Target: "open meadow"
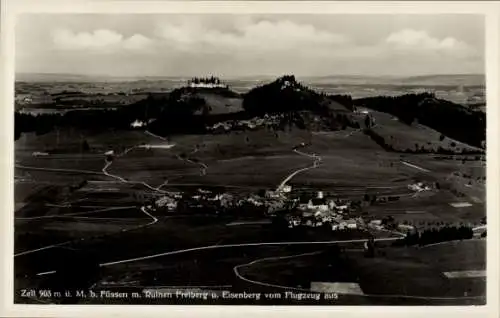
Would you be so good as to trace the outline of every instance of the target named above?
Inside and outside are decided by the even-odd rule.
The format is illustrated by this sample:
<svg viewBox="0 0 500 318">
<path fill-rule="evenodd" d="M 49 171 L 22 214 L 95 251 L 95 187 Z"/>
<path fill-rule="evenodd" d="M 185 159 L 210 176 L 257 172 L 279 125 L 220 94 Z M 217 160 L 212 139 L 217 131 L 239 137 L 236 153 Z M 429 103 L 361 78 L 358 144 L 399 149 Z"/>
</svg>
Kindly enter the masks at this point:
<svg viewBox="0 0 500 318">
<path fill-rule="evenodd" d="M 471 249 L 469 261 L 457 260 L 458 253 L 454 244 L 419 249 L 391 247 L 389 243 L 398 236 L 388 231 L 362 231 L 345 233 L 322 229 L 278 230 L 268 217 L 175 212 L 147 210 L 145 206 L 168 191 L 191 192 L 201 189 L 216 189 L 231 194 L 250 195 L 276 189 L 284 184 L 290 185 L 292 195 L 321 191 L 333 198 L 361 202 L 361 215 L 368 220 L 392 217 L 399 223 L 422 229 L 461 224 L 480 225 L 485 215 L 485 163 L 475 155 L 412 154 L 384 150 L 360 129 L 348 128 L 337 131 L 309 131 L 293 128 L 283 130 L 263 129 L 230 132 L 221 134 L 158 136 L 146 130 L 111 130 L 98 133 L 74 129 L 62 129 L 40 135 L 25 133 L 16 141 L 15 192 L 15 249 L 16 283 L 19 287 L 67 286 L 67 280 L 77 288 L 138 290 L 198 286 L 200 290 L 220 290 L 270 292 L 318 290 L 340 294 L 335 304 L 452 304 L 481 303 L 484 295 L 484 281 L 477 277 L 453 278 L 455 272 L 485 270 L 480 246 Z M 414 125 L 406 131 L 385 114 L 375 113 L 377 133 L 393 135 L 400 148 L 430 140 L 433 148 L 452 142 L 424 126 Z M 371 235 L 390 242 L 380 248 L 381 256 L 371 260 L 362 256 L 362 243 Z M 255 304 L 319 304 L 310 300 L 265 299 L 251 302 Z M 331 258 L 327 246 L 333 244 L 343 247 L 341 258 Z M 410 186 L 420 182 L 430 187 L 424 191 L 417 191 Z M 159 300 L 137 299 L 136 303 L 166 303 Z M 80 299 L 78 303 L 92 303 L 96 300 Z M 323 300 L 321 304 L 331 304 L 332 300 Z M 86 273 L 75 280 L 76 273 Z"/>
</svg>

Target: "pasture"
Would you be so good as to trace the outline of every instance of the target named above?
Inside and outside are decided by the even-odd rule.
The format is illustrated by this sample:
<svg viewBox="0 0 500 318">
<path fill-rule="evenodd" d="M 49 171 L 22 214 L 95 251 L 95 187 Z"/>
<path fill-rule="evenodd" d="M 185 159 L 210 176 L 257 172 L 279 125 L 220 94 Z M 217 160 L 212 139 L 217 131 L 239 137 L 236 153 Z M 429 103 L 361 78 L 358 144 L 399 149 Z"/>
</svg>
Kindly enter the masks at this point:
<svg viewBox="0 0 500 318">
<path fill-rule="evenodd" d="M 377 134 L 384 138 L 386 143 L 394 147 L 395 150 L 403 151 L 407 149 L 414 150 L 423 148 L 436 151 L 439 147 L 459 152 L 463 149 L 468 150 L 479 150 L 479 149 L 453 139 L 443 136 L 438 132 L 426 126 L 416 123 L 408 126 L 389 114 L 370 110 L 369 112 L 375 120 L 376 125 L 372 128 Z"/>
<path fill-rule="evenodd" d="M 360 257 L 352 257 L 352 264 L 359 276 L 361 286 L 365 292 L 376 294 L 403 294 L 419 296 L 454 297 L 485 296 L 486 288 L 485 277 L 461 278 L 449 278 L 445 273 L 460 271 L 485 270 L 486 260 L 486 243 L 483 239 L 459 242 L 447 242 L 420 248 L 386 248 L 382 250 L 383 255 L 372 259 L 368 259 Z"/>
<path fill-rule="evenodd" d="M 399 222 L 474 222 L 484 216 L 484 168 L 479 161 L 439 160 L 432 156 L 390 153 L 386 152 L 360 131 L 351 129 L 335 132 L 310 132 L 293 129 L 287 132 L 263 130 L 216 135 L 191 135 L 163 138 L 139 131 L 93 133 L 71 130 L 37 136 L 28 134 L 16 141 L 15 230 L 16 273 L 20 284 L 23 276 L 60 268 L 75 255 L 90 255 L 94 265 L 144 257 L 145 259 L 102 267 L 98 276 L 87 282 L 103 288 L 105 282 L 119 283 L 130 287 L 146 285 L 231 285 L 231 290 L 277 290 L 248 283 L 235 275 L 234 268 L 264 258 L 314 252 L 318 246 L 288 247 L 270 246 L 203 250 L 148 258 L 148 256 L 197 247 L 213 245 L 267 242 L 335 240 L 339 237 L 331 231 L 320 234 L 316 231 L 281 233 L 267 223 L 230 226 L 226 224 L 239 221 L 238 217 L 220 217 L 203 215 L 147 214 L 139 210 L 145 199 L 158 192 L 151 189 L 162 185 L 163 191 L 199 187 L 226 186 L 227 191 L 253 193 L 263 189 L 274 189 L 288 176 L 299 169 L 310 168 L 297 173 L 288 183 L 296 190 L 322 190 L 338 197 L 362 200 L 365 194 L 384 196 L 398 196 L 400 200 L 383 203 L 366 204 L 363 208 L 364 215 L 380 219 L 390 214 Z M 476 294 L 482 284 L 461 279 L 451 280 L 436 272 L 434 263 L 423 254 L 413 255 L 414 260 L 393 261 L 389 249 L 386 257 L 373 262 L 349 253 L 346 267 L 338 263 L 319 262 L 314 256 L 281 261 L 259 262 L 251 266 L 242 266 L 241 274 L 253 280 L 308 288 L 311 281 L 358 281 L 364 293 L 383 296 L 392 293 L 422 295 L 427 287 L 433 289 L 433 295 L 455 295 L 464 289 L 471 294 Z M 394 303 L 400 300 L 343 295 L 341 303 Z M 415 195 L 407 186 L 418 181 L 443 184 L 441 188 Z M 466 197 L 459 197 L 451 191 L 463 183 Z M 114 150 L 115 156 L 111 163 L 105 161 L 104 151 Z M 455 208 L 450 203 L 469 201 L 471 206 Z M 384 290 L 370 290 L 368 286 L 380 286 L 385 279 L 388 283 Z M 168 149 L 139 147 L 147 145 L 175 145 Z M 312 153 L 321 157 L 321 162 L 313 169 Z M 34 151 L 47 151 L 50 155 L 39 157 L 31 156 Z M 49 276 L 31 284 L 52 284 Z M 299 149 L 302 154 L 292 151 L 301 143 L 307 144 Z M 82 149 L 83 140 L 87 142 L 90 149 Z M 355 269 L 348 271 L 340 270 L 347 267 Z M 446 271 L 462 270 L 449 267 Z"/>
</svg>

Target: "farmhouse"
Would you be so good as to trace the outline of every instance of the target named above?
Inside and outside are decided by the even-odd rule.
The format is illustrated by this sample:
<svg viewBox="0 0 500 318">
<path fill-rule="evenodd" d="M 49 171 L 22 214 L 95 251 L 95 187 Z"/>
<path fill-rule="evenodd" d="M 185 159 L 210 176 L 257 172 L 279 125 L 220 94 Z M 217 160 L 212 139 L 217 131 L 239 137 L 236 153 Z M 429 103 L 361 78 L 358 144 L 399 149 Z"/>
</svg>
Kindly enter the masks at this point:
<svg viewBox="0 0 500 318">
<path fill-rule="evenodd" d="M 136 120 L 129 125 L 133 128 L 138 128 L 142 127 L 146 125 L 146 123 L 138 120 Z"/>
<path fill-rule="evenodd" d="M 314 198 L 308 201 L 307 208 L 311 210 L 322 211 L 320 212 L 325 212 L 329 210 L 329 207 L 325 199 L 321 198 Z"/>
<path fill-rule="evenodd" d="M 177 202 L 173 199 L 167 196 L 166 196 L 159 199 L 155 202 L 156 206 L 161 208 L 162 207 L 166 207 L 169 211 L 177 208 Z"/>
<path fill-rule="evenodd" d="M 430 187 L 426 185 L 425 185 L 421 182 L 416 182 L 418 183 L 408 185 L 408 189 L 414 191 L 420 192 L 421 191 L 429 191 L 430 189 Z"/>
<path fill-rule="evenodd" d="M 17 94 L 15 98 L 15 100 L 17 103 L 24 104 L 28 104 L 32 103 L 33 99 L 32 99 L 31 95 L 27 94 Z"/>
</svg>

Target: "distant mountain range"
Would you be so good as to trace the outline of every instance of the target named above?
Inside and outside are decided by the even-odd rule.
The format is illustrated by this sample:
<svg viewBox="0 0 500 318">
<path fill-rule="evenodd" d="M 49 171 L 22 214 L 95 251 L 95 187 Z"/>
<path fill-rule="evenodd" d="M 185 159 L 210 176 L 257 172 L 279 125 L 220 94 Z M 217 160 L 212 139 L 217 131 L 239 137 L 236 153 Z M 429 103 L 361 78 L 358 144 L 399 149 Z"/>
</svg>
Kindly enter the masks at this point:
<svg viewBox="0 0 500 318">
<path fill-rule="evenodd" d="M 441 74 L 439 75 L 429 75 L 405 77 L 387 76 L 354 76 L 344 75 L 320 77 L 310 77 L 298 78 L 306 82 L 317 84 L 359 85 L 410 85 L 433 86 L 470 86 L 485 85 L 485 76 L 480 74 Z"/>
<path fill-rule="evenodd" d="M 297 76 L 298 80 L 308 84 L 325 85 L 397 85 L 442 86 L 485 86 L 485 76 L 480 74 L 441 74 L 439 75 L 429 75 L 405 77 L 387 76 L 340 75 L 309 77 L 303 77 Z M 61 74 L 53 73 L 18 73 L 16 76 L 16 81 L 33 82 L 115 82 L 138 81 L 155 81 L 184 82 L 190 79 L 190 77 L 162 76 L 129 77 L 96 75 Z M 249 76 L 221 78 L 223 81 L 232 82 L 262 82 L 271 81 L 278 77 L 268 76 Z"/>
</svg>

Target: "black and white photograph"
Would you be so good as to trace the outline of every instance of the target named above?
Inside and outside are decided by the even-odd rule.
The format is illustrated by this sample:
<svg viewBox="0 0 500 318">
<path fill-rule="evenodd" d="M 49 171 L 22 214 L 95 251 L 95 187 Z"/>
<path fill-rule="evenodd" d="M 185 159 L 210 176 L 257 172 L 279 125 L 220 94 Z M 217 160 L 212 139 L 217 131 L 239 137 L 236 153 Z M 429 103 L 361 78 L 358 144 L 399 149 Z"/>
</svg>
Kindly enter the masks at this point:
<svg viewBox="0 0 500 318">
<path fill-rule="evenodd" d="M 13 304 L 28 305 L 186 305 L 389 306 L 479 306 L 487 304 L 487 196 L 486 145 L 487 99 L 486 70 L 487 25 L 485 14 L 321 13 L 185 13 L 28 12 L 15 16 L 13 124 L 13 196 L 12 227 L 13 268 Z"/>
</svg>

